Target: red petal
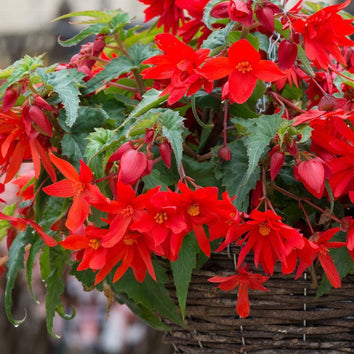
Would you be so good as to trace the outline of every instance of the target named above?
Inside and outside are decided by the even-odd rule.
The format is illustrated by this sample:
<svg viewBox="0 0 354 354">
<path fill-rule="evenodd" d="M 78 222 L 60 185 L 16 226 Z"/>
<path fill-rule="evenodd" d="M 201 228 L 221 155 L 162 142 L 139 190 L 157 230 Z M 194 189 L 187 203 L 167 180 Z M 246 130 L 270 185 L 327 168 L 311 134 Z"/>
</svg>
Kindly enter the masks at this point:
<svg viewBox="0 0 354 354">
<path fill-rule="evenodd" d="M 80 250 L 86 248 L 88 245 L 89 240 L 86 236 L 78 235 L 71 235 L 67 237 L 62 241 L 60 243 L 65 249 L 74 250 Z"/>
<path fill-rule="evenodd" d="M 64 176 L 70 180 L 77 182 L 80 182 L 80 178 L 78 173 L 74 167 L 68 162 L 60 158 L 56 157 L 53 153 L 49 152 L 49 156 L 54 165 L 55 165 Z"/>
<path fill-rule="evenodd" d="M 84 198 L 82 194 L 81 194 L 74 196 L 73 203 L 68 213 L 68 217 L 66 222 L 65 224 L 68 229 L 72 231 L 76 231 L 79 227 L 81 227 L 85 220 L 89 214 L 90 210 L 90 206 L 86 200 Z"/>
<path fill-rule="evenodd" d="M 61 197 L 66 198 L 73 197 L 76 191 L 73 182 L 67 179 L 65 179 L 45 187 L 42 190 L 49 195 L 57 197 Z"/>
<path fill-rule="evenodd" d="M 209 241 L 205 232 L 203 225 L 195 224 L 193 224 L 192 227 L 197 240 L 199 245 L 201 249 L 207 257 L 210 257 L 211 250 Z"/>
<path fill-rule="evenodd" d="M 247 286 L 240 284 L 238 292 L 238 296 L 236 308 L 237 312 L 241 318 L 244 318 L 248 316 L 250 312 L 250 307 L 249 303 L 248 290 Z"/>
<path fill-rule="evenodd" d="M 124 153 L 120 161 L 119 168 L 119 181 L 120 181 L 126 184 L 133 184 L 141 177 L 147 166 L 147 159 L 145 155 L 141 152 L 134 150 L 130 150 Z"/>
<path fill-rule="evenodd" d="M 252 68 L 253 68 L 257 65 L 260 60 L 261 57 L 258 51 L 245 39 L 240 40 L 233 43 L 228 52 L 228 56 L 231 64 L 233 68 L 239 63 L 245 61 L 251 64 Z"/>
<path fill-rule="evenodd" d="M 253 72 L 243 73 L 238 70 L 234 70 L 229 77 L 229 81 L 230 96 L 236 103 L 241 104 L 247 101 L 250 96 L 251 96 L 256 85 L 257 79 L 253 74 Z"/>
<path fill-rule="evenodd" d="M 202 68 L 198 70 L 198 73 L 204 77 L 209 80 L 216 80 L 224 77 L 230 74 L 234 68 L 231 64 L 228 58 L 224 57 L 217 57 L 206 61 L 206 62 L 202 67 Z"/>
<path fill-rule="evenodd" d="M 266 60 L 260 60 L 260 61 L 256 67 L 255 67 L 253 72 L 255 76 L 263 81 L 268 82 L 272 82 L 280 79 L 286 76 L 286 74 L 281 71 L 276 64 L 270 61 Z"/>
<path fill-rule="evenodd" d="M 318 253 L 318 257 L 323 268 L 329 281 L 334 288 L 338 288 L 341 287 L 341 280 L 337 270 L 332 259 L 328 253 L 326 254 Z"/>
</svg>

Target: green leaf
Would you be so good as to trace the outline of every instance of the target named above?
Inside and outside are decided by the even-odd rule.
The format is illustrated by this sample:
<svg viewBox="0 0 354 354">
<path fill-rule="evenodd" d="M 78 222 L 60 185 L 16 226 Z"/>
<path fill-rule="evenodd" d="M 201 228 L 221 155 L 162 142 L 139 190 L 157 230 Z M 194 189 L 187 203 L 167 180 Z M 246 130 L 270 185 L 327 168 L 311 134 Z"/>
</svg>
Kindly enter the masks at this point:
<svg viewBox="0 0 354 354">
<path fill-rule="evenodd" d="M 227 37 L 227 44 L 230 45 L 231 45 L 237 41 L 240 40 L 241 36 L 241 31 L 232 31 L 234 32 L 230 32 Z M 257 50 L 259 49 L 259 42 L 258 37 L 257 37 L 250 33 L 248 33 L 246 38 L 251 45 Z M 267 49 L 266 52 L 268 49 L 267 47 Z"/>
<path fill-rule="evenodd" d="M 7 280 L 5 290 L 5 311 L 8 319 L 12 324 L 16 326 L 24 322 L 26 318 L 26 311 L 23 319 L 19 320 L 15 320 L 12 315 L 11 311 L 12 303 L 12 291 L 15 285 L 16 278 L 19 271 L 24 268 L 24 263 L 25 247 L 29 242 L 32 237 L 32 228 L 27 228 L 26 232 L 22 232 L 17 235 L 13 241 L 9 251 L 7 266 Z"/>
<path fill-rule="evenodd" d="M 230 161 L 226 161 L 219 163 L 216 157 L 213 160 L 215 167 L 215 172 L 218 178 L 221 178 L 222 184 L 229 193 L 231 197 L 237 196 L 234 202 L 239 211 L 247 211 L 248 207 L 248 196 L 250 191 L 256 187 L 256 183 L 259 179 L 260 168 L 256 166 L 249 178 L 245 182 L 245 176 L 249 167 L 249 163 L 247 155 L 247 149 L 242 140 L 236 140 L 228 144 L 232 154 L 232 158 Z"/>
<path fill-rule="evenodd" d="M 182 145 L 183 141 L 182 139 L 182 135 L 184 128 L 183 122 L 184 118 L 180 116 L 178 112 L 171 110 L 167 109 L 160 115 L 159 119 L 162 124 L 162 131 L 163 135 L 167 138 L 170 143 L 175 156 L 177 169 L 178 167 L 178 170 L 182 159 L 182 152 L 183 150 Z"/>
<path fill-rule="evenodd" d="M 141 303 L 137 304 L 129 298 L 126 294 L 120 293 L 119 294 L 115 294 L 115 297 L 120 303 L 125 304 L 129 307 L 134 314 L 140 319 L 144 321 L 153 328 L 157 330 L 164 331 L 169 330 L 169 327 L 162 322 L 161 321 L 153 312 L 153 311 L 142 304 Z"/>
<path fill-rule="evenodd" d="M 151 109 L 157 106 L 166 101 L 168 96 L 167 95 L 163 96 L 160 96 L 161 91 L 159 91 L 155 89 L 151 89 L 144 94 L 143 98 L 140 102 L 134 109 L 129 116 L 127 120 L 130 120 L 131 118 L 135 118 L 145 113 Z"/>
<path fill-rule="evenodd" d="M 281 116 L 282 112 L 281 114 L 269 115 L 263 115 L 258 118 L 243 120 L 235 119 L 231 121 L 237 121 L 241 126 L 243 122 L 248 125 L 248 128 L 251 134 L 245 137 L 244 141 L 247 148 L 247 154 L 249 161 L 248 168 L 245 176 L 242 182 L 246 183 L 258 166 L 259 161 L 270 141 L 275 137 L 276 133 L 282 122 Z"/>
<path fill-rule="evenodd" d="M 108 22 L 111 18 L 108 13 L 100 11 L 94 10 L 88 10 L 86 11 L 82 11 L 72 12 L 61 16 L 56 18 L 53 20 L 51 21 L 53 22 L 67 18 L 76 17 L 90 17 L 97 18 L 99 21 L 104 22 Z"/>
<path fill-rule="evenodd" d="M 80 92 L 78 87 L 83 83 L 82 80 L 84 74 L 74 69 L 69 69 L 48 73 L 48 85 L 52 86 L 54 92 L 58 93 L 61 100 L 65 107 L 66 119 L 66 124 L 69 128 L 74 124 L 78 116 L 79 104 L 80 100 L 79 99 Z"/>
<path fill-rule="evenodd" d="M 308 58 L 307 57 L 305 52 L 301 46 L 299 44 L 298 46 L 298 56 L 300 60 L 303 65 L 305 70 L 310 76 L 315 77 L 315 74 L 310 63 Z"/>
<path fill-rule="evenodd" d="M 78 112 L 78 117 L 70 129 L 66 124 L 66 121 L 63 114 L 59 116 L 59 123 L 66 133 L 61 141 L 62 151 L 63 154 L 69 157 L 70 161 L 77 167 L 79 166 L 79 160 L 83 158 L 86 147 L 88 143 L 87 136 L 90 133 L 97 127 L 97 128 L 103 125 L 106 120 L 106 114 L 101 108 L 87 107 L 79 107 Z"/>
<path fill-rule="evenodd" d="M 33 299 L 38 305 L 40 303 L 39 302 L 36 298 L 33 292 L 32 283 L 32 275 L 34 263 L 39 252 L 44 245 L 43 239 L 39 238 L 38 238 L 31 247 L 27 261 L 26 268 L 27 280 L 30 292 Z"/>
<path fill-rule="evenodd" d="M 61 46 L 65 47 L 69 47 L 74 46 L 81 42 L 83 40 L 92 35 L 94 35 L 100 33 L 105 28 L 107 28 L 108 33 L 108 29 L 106 25 L 107 24 L 101 23 L 95 23 L 82 30 L 76 35 L 70 39 L 63 41 L 59 39 L 58 38 L 58 42 Z"/>
<path fill-rule="evenodd" d="M 153 48 L 149 45 L 138 44 L 134 44 L 133 46 L 128 49 L 128 51 L 129 55 L 133 62 L 135 67 L 139 67 L 143 61 L 154 56 L 159 54 L 161 52 L 158 50 Z"/>
<path fill-rule="evenodd" d="M 122 74 L 130 71 L 135 65 L 131 59 L 127 57 L 122 55 L 117 58 L 112 59 L 105 67 L 102 71 L 95 75 L 92 79 L 87 82 L 86 86 L 83 90 L 83 94 L 87 95 L 91 93 L 97 89 L 101 87 L 110 81 L 117 78 Z"/>
<path fill-rule="evenodd" d="M 176 288 L 176 292 L 183 319 L 185 317 L 185 313 L 188 290 L 191 279 L 192 272 L 196 267 L 196 255 L 198 251 L 193 248 L 193 245 L 190 239 L 190 235 L 187 235 L 184 240 L 181 248 L 179 252 L 179 257 L 175 262 L 171 262 L 171 267 Z"/>
<path fill-rule="evenodd" d="M 345 84 L 353 88 L 354 88 L 354 75 L 351 73 L 347 71 L 344 71 L 340 73 L 345 76 L 337 75 L 336 76 L 334 80 L 334 83 L 339 92 L 342 92 L 342 84 Z"/>
<path fill-rule="evenodd" d="M 111 285 L 113 290 L 117 293 L 124 292 L 137 304 L 142 304 L 147 308 L 155 312 L 181 326 L 185 327 L 185 323 L 181 319 L 176 310 L 176 306 L 169 296 L 167 291 L 162 284 L 164 282 L 159 278 L 166 275 L 161 273 L 163 270 L 155 265 L 155 270 L 158 280 L 156 283 L 148 274 L 142 283 L 137 282 L 131 270 L 130 270 L 117 282 Z"/>
<path fill-rule="evenodd" d="M 61 296 L 64 291 L 64 281 L 63 277 L 64 267 L 68 256 L 68 252 L 62 249 L 58 248 L 50 248 L 49 250 L 48 265 L 50 272 L 44 280 L 46 285 L 46 323 L 47 329 L 49 334 L 56 338 L 60 338 L 61 337 L 53 333 L 53 322 L 57 307 L 61 305 Z"/>
</svg>

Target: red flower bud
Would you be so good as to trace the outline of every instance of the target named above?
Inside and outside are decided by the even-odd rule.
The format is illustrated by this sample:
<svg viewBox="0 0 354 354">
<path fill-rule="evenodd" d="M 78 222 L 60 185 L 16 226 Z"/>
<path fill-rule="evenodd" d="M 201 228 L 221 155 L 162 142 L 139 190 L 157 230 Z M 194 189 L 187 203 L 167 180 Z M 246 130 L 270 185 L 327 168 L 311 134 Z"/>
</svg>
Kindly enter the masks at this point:
<svg viewBox="0 0 354 354">
<path fill-rule="evenodd" d="M 280 44 L 279 46 L 278 53 L 279 67 L 281 70 L 285 70 L 291 67 L 294 63 L 296 59 L 298 51 L 298 48 L 296 44 L 287 40 L 283 40 Z"/>
<path fill-rule="evenodd" d="M 106 34 L 97 34 L 92 46 L 92 54 L 95 58 L 96 57 L 101 53 L 105 46 L 105 42 Z"/>
<path fill-rule="evenodd" d="M 38 95 L 36 95 L 34 100 L 34 104 L 40 108 L 43 109 L 50 111 L 54 111 L 53 107 L 40 96 Z"/>
<path fill-rule="evenodd" d="M 118 180 L 126 184 L 134 184 L 144 173 L 148 165 L 146 155 L 134 149 L 130 149 L 124 153 L 121 157 L 119 167 L 119 171 Z"/>
<path fill-rule="evenodd" d="M 155 130 L 151 128 L 147 128 L 145 133 L 145 137 L 144 140 L 145 144 L 151 144 L 153 140 Z"/>
<path fill-rule="evenodd" d="M 322 159 L 316 157 L 310 160 L 301 161 L 298 165 L 294 167 L 294 174 L 295 178 L 301 181 L 307 190 L 317 198 L 321 198 L 324 190 L 325 183 L 325 179 L 329 177 L 330 170 Z"/>
<path fill-rule="evenodd" d="M 8 112 L 13 107 L 17 100 L 20 94 L 21 90 L 20 86 L 16 85 L 12 85 L 5 90 L 2 107 L 1 111 L 5 113 Z"/>
<path fill-rule="evenodd" d="M 30 107 L 29 105 L 27 112 L 26 111 L 27 118 L 34 122 L 41 131 L 43 133 L 48 136 L 52 136 L 52 127 L 48 119 L 41 109 L 37 106 L 35 105 L 31 105 Z"/>
<path fill-rule="evenodd" d="M 135 150 L 135 149 L 131 141 L 129 141 L 120 146 L 111 156 L 108 161 L 111 162 L 117 161 L 121 159 L 123 154 L 128 151 L 131 150 Z"/>
<path fill-rule="evenodd" d="M 271 157 L 271 163 L 270 170 L 271 180 L 273 181 L 276 177 L 281 169 L 284 163 L 284 153 L 279 151 L 277 151 L 273 153 Z"/>
<path fill-rule="evenodd" d="M 229 17 L 228 9 L 229 7 L 229 3 L 232 1 L 225 1 L 216 5 L 212 10 L 210 14 L 212 17 L 217 18 L 225 18 Z"/>
<path fill-rule="evenodd" d="M 160 154 L 165 165 L 169 168 L 171 167 L 171 154 L 172 150 L 169 142 L 167 141 L 164 142 L 160 144 L 159 143 L 159 148 Z"/>
<path fill-rule="evenodd" d="M 240 0 L 233 0 L 228 3 L 230 4 L 229 5 L 228 10 L 230 19 L 237 22 L 241 23 L 244 26 L 248 27 L 252 24 L 253 20 L 253 13 L 252 8 L 250 3 L 245 3 L 244 1 Z"/>
<path fill-rule="evenodd" d="M 258 20 L 265 28 L 266 30 L 270 32 L 274 32 L 274 15 L 275 13 L 279 13 L 280 11 L 279 7 L 273 4 L 269 1 L 262 3 L 257 3 L 255 7 L 255 13 Z"/>
<path fill-rule="evenodd" d="M 218 151 L 218 155 L 220 159 L 227 161 L 231 160 L 232 156 L 231 152 L 228 146 L 227 145 L 223 145 Z"/>
<path fill-rule="evenodd" d="M 321 99 L 318 105 L 318 109 L 322 111 L 333 111 L 338 109 L 344 107 L 347 102 L 348 101 L 344 98 L 336 98 L 330 95 L 326 94 Z"/>
</svg>

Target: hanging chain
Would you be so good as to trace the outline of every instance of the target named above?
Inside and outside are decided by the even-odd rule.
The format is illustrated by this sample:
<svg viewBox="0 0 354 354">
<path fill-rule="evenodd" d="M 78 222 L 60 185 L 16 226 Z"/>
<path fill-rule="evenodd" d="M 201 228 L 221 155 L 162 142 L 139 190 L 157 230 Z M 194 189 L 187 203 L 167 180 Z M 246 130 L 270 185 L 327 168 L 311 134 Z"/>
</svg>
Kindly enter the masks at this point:
<svg viewBox="0 0 354 354">
<path fill-rule="evenodd" d="M 273 62 L 275 62 L 277 58 L 277 44 L 279 41 L 281 36 L 279 33 L 275 32 L 270 36 L 269 40 L 269 44 L 267 52 L 268 59 Z M 257 100 L 256 105 L 256 110 L 257 114 L 261 114 L 265 112 L 266 108 L 266 95 L 264 94 L 261 98 Z M 266 89 L 267 89 L 271 86 L 271 82 L 265 82 Z"/>
</svg>

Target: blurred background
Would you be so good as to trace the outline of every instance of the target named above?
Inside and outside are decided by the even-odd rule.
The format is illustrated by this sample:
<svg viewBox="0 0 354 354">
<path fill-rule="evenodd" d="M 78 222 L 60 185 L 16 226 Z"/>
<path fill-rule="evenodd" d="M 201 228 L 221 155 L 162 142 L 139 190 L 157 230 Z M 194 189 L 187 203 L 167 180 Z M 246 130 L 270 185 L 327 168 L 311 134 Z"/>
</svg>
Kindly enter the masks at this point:
<svg viewBox="0 0 354 354">
<path fill-rule="evenodd" d="M 58 316 L 54 319 L 54 333 L 60 335 L 61 339 L 55 339 L 48 335 L 45 320 L 44 287 L 38 270 L 33 276 L 33 289 L 40 303 L 36 304 L 29 293 L 26 277 L 24 273 L 19 276 L 13 293 L 13 306 L 12 311 L 15 319 L 20 319 L 27 313 L 27 320 L 16 328 L 8 322 L 4 309 L 4 278 L 0 284 L 0 354 L 168 354 L 173 352 L 170 346 L 162 343 L 163 333 L 154 331 L 136 318 L 126 306 L 115 303 L 111 306 L 109 317 L 105 318 L 107 301 L 104 295 L 97 291 L 85 292 L 82 287 L 73 277 L 67 276 L 67 288 L 62 301 L 68 305 L 67 312 L 71 313 L 71 305 L 75 307 L 76 315 L 72 320 L 64 320 Z M 56 17 L 75 11 L 113 9 L 120 8 L 134 16 L 133 22 L 141 24 L 144 18 L 144 5 L 135 0 L 1 0 L 0 5 L 0 69 L 4 69 L 15 61 L 21 59 L 25 54 L 36 56 L 46 52 L 44 59 L 47 64 L 68 61 L 78 48 L 63 48 L 57 44 L 58 35 L 63 40 L 70 38 L 80 30 L 79 26 L 69 24 L 67 19 L 55 22 L 50 22 Z M 4 192 L 14 196 L 17 187 L 13 186 L 15 190 Z M 5 254 L 5 251 L 0 250 L 0 254 Z M 79 20 L 75 17 L 72 21 Z M 9 201 L 10 205 L 14 200 Z"/>
</svg>

